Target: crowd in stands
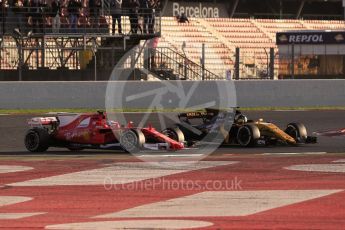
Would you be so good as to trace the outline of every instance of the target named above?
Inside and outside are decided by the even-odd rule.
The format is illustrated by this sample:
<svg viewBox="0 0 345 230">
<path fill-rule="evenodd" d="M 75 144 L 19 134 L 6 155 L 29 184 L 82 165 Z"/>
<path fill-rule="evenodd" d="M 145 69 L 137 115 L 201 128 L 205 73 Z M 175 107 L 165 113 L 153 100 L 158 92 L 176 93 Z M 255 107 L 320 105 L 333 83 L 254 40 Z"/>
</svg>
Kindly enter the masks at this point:
<svg viewBox="0 0 345 230">
<path fill-rule="evenodd" d="M 0 0 L 1 9 L 0 18 L 0 24 L 5 25 L 7 22 L 11 24 L 10 30 L 14 29 L 18 32 L 25 33 L 29 31 L 35 33 L 70 33 L 99 32 L 116 34 L 116 24 L 117 26 L 117 33 L 122 34 L 123 30 L 123 26 L 122 17 L 127 16 L 130 23 L 130 33 L 154 33 L 155 17 L 155 12 L 160 6 L 160 0 L 109 0 L 110 5 L 106 7 L 102 4 L 102 0 Z M 0 33 L 5 33 L 9 26 L 2 26 Z M 107 18 L 110 18 L 109 23 L 107 22 Z M 112 29 L 109 31 L 109 24 Z"/>
</svg>

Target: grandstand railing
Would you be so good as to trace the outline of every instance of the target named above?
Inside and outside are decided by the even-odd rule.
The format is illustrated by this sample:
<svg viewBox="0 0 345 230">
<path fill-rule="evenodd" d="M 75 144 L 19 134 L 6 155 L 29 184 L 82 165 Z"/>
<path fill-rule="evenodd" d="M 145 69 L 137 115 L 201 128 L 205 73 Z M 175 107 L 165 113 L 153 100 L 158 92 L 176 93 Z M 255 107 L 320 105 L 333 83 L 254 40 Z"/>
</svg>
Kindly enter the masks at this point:
<svg viewBox="0 0 345 230">
<path fill-rule="evenodd" d="M 143 70 L 147 75 L 151 75 L 161 80 L 224 80 L 224 78 L 217 75 L 206 69 L 202 66 L 194 62 L 184 55 L 172 49 L 165 47 L 149 48 L 144 45 L 132 50 L 127 54 L 127 58 L 122 61 L 120 65 L 117 65 L 118 68 L 134 68 Z"/>
<path fill-rule="evenodd" d="M 115 12 L 109 9 L 102 10 L 93 8 L 93 12 L 99 12 L 90 14 L 92 9 L 84 7 L 76 9 L 76 14 L 68 13 L 72 9 L 62 8 L 58 21 L 60 23 L 54 23 L 54 16 L 49 7 L 3 7 L 0 10 L 0 36 L 10 35 L 19 37 L 38 36 L 48 35 L 53 36 L 59 36 L 68 34 L 73 35 L 92 35 L 103 36 L 146 35 L 159 35 L 161 31 L 161 11 L 157 9 L 132 9 L 124 8 L 119 12 Z M 122 32 L 119 31 L 117 21 L 114 33 L 112 32 L 113 17 L 111 17 L 116 14 L 120 14 L 121 18 Z"/>
<path fill-rule="evenodd" d="M 150 68 L 152 72 L 159 71 L 163 71 L 167 69 L 171 69 L 173 74 L 177 75 L 177 79 L 188 80 L 216 80 L 225 79 L 208 70 L 204 67 L 194 62 L 189 59 L 184 55 L 177 52 L 172 49 L 164 47 L 158 47 L 154 52 L 154 63 L 147 62 L 151 64 Z"/>
<path fill-rule="evenodd" d="M 144 45 L 133 50 L 128 55 L 126 59 L 119 65 L 116 67 L 123 68 L 132 68 L 143 69 L 149 71 L 145 74 L 150 74 L 159 79 L 164 80 L 224 80 L 224 78 L 217 75 L 208 70 L 201 65 L 194 62 L 184 55 L 170 48 L 165 47 L 149 48 Z"/>
</svg>

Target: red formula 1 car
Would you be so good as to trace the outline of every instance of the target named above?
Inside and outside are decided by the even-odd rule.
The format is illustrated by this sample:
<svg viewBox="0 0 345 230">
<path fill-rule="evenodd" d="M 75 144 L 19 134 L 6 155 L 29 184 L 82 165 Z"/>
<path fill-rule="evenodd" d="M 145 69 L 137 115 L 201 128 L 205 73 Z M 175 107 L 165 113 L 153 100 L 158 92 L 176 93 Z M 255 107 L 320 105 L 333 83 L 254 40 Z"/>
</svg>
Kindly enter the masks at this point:
<svg viewBox="0 0 345 230">
<path fill-rule="evenodd" d="M 158 150 L 169 150 L 173 151 L 183 149 L 184 147 L 183 140 L 174 140 L 157 131 L 153 127 L 141 128 L 134 128 L 131 121 L 127 126 L 121 126 L 118 122 L 107 120 L 106 115 L 101 111 L 96 113 L 78 114 L 71 115 L 61 114 L 55 117 L 39 117 L 31 118 L 28 122 L 30 128 L 27 132 L 25 138 L 25 145 L 28 150 L 32 152 L 41 152 L 45 151 L 50 147 L 63 147 L 75 151 L 86 149 L 122 149 L 129 152 L 137 152 L 143 149 Z"/>
</svg>

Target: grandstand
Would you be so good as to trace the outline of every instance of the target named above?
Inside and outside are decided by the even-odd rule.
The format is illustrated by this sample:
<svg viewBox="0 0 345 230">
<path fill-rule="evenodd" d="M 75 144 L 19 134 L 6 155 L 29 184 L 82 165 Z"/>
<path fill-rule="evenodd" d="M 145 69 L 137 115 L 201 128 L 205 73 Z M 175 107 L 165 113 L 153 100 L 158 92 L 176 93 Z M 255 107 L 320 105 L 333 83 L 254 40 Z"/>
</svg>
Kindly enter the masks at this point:
<svg viewBox="0 0 345 230">
<path fill-rule="evenodd" d="M 258 19 L 226 18 L 192 19 L 189 25 L 178 25 L 175 18 L 171 17 L 162 18 L 162 40 L 177 49 L 181 49 L 183 42 L 187 42 L 185 52 L 188 57 L 197 62 L 201 55 L 201 44 L 206 42 L 207 50 L 206 68 L 219 75 L 224 77 L 227 69 L 233 70 L 235 61 L 234 58 L 235 47 L 241 48 L 241 54 L 243 62 L 242 75 L 252 76 L 259 70 L 266 70 L 269 59 L 268 55 L 269 48 L 273 47 L 277 52 L 276 40 L 275 36 L 277 32 L 292 30 L 307 30 L 316 28 L 319 30 L 337 30 L 345 28 L 345 22 L 336 20 L 308 20 L 286 19 Z M 276 59 L 276 69 L 275 73 L 278 74 L 278 59 Z M 256 66 L 254 70 L 245 66 L 252 66 Z"/>
<path fill-rule="evenodd" d="M 122 16 L 123 33 L 111 34 L 111 10 L 109 1 L 104 1 L 101 14 L 97 26 L 92 25 L 88 1 L 83 1 L 76 32 L 71 31 L 68 18 L 68 11 L 61 19 L 61 31 L 57 34 L 52 32 L 50 16 L 45 17 L 42 34 L 36 33 L 27 37 L 27 28 L 19 35 L 14 32 L 11 23 L 16 24 L 11 18 L 15 16 L 15 12 L 11 12 L 9 5 L 6 9 L 9 13 L 2 20 L 1 35 L 0 67 L 2 74 L 1 78 L 7 80 L 19 79 L 46 80 L 41 77 L 35 77 L 35 71 L 54 71 L 51 76 L 56 75 L 55 79 L 74 80 L 107 79 L 111 70 L 125 52 L 147 40 L 156 37 L 160 37 L 156 62 L 160 69 L 152 69 L 153 75 L 158 72 L 161 79 L 206 79 L 203 71 L 207 71 L 211 79 L 224 79 L 229 71 L 234 74 L 235 64 L 238 60 L 240 78 L 245 79 L 269 78 L 270 63 L 274 58 L 274 77 L 277 78 L 281 69 L 279 65 L 279 53 L 276 43 L 276 33 L 284 31 L 309 30 L 344 30 L 345 24 L 341 19 L 343 14 L 341 1 L 332 0 L 326 1 L 298 1 L 290 0 L 268 1 L 239 0 L 227 1 L 168 1 L 161 3 L 163 11 L 156 9 L 155 14 L 155 30 L 148 33 L 132 34 L 130 25 L 131 17 L 128 13 Z M 189 18 L 189 22 L 181 23 L 175 18 L 183 10 Z M 144 67 L 143 52 L 136 51 L 136 55 L 141 55 L 140 62 L 134 66 L 139 70 Z M 58 76 L 65 72 L 69 70 L 68 78 Z M 202 61 L 203 43 L 205 47 L 205 59 Z M 184 74 L 189 71 L 193 72 L 193 77 L 189 77 Z M 30 72 L 30 77 L 18 76 L 19 72 L 24 75 Z M 275 56 L 270 58 L 270 51 L 273 47 Z M 175 61 L 176 57 L 182 60 L 179 64 Z M 239 48 L 239 58 L 236 54 L 236 48 Z M 181 71 L 181 65 L 188 70 Z M 138 77 L 132 79 L 141 79 L 142 74 Z M 143 23 L 139 19 L 139 25 Z M 98 78 L 93 75 L 98 74 Z M 0 16 L 4 17 L 5 13 Z"/>
</svg>

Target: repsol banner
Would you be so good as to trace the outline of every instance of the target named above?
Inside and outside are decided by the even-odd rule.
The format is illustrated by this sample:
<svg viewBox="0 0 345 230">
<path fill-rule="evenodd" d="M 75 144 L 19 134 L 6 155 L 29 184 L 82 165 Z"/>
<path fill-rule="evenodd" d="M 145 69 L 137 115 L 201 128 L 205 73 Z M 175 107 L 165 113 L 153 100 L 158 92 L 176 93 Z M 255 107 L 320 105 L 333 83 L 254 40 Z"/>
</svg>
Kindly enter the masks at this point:
<svg viewBox="0 0 345 230">
<path fill-rule="evenodd" d="M 329 32 L 315 32 L 310 31 L 306 32 L 285 32 L 277 33 L 276 36 L 276 45 L 293 44 L 345 44 L 345 32 L 339 32 L 335 31 Z"/>
<path fill-rule="evenodd" d="M 204 18 L 229 18 L 228 7 L 226 3 L 203 2 L 183 1 L 167 1 L 165 7 L 163 11 L 163 16 L 171 17 L 172 16 L 176 17 L 177 16 L 182 14 L 183 12 L 187 17 Z"/>
</svg>

